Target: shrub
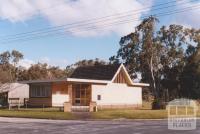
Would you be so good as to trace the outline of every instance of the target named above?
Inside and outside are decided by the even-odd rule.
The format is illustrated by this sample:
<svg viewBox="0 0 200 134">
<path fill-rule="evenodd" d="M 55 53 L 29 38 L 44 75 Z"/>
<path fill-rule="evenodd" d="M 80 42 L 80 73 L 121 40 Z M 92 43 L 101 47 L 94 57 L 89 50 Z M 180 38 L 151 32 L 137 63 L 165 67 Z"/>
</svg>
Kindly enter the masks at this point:
<svg viewBox="0 0 200 134">
<path fill-rule="evenodd" d="M 159 99 L 155 99 L 152 104 L 152 109 L 154 110 L 161 109 L 165 109 L 166 108 L 166 104 L 163 100 Z"/>
</svg>

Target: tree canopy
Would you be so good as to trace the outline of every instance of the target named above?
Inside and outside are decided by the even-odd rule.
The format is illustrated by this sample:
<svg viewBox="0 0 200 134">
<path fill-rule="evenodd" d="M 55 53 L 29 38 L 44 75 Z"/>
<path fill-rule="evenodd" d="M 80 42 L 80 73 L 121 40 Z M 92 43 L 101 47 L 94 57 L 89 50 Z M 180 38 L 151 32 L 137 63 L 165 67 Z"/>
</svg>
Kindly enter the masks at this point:
<svg viewBox="0 0 200 134">
<path fill-rule="evenodd" d="M 55 66 L 51 66 L 46 63 L 39 63 L 33 64 L 28 68 L 27 69 L 19 65 L 18 66 L 19 61 L 23 59 L 23 57 L 24 57 L 22 53 L 16 50 L 10 51 L 12 52 L 7 51 L 0 53 L 0 84 L 10 82 L 22 81 L 29 80 L 34 80 L 49 79 L 64 78 L 70 76 L 73 71 L 78 67 L 83 66 L 90 66 L 99 65 L 108 64 L 108 63 L 104 61 L 97 58 L 95 59 L 86 60 L 82 60 L 68 66 L 64 69 L 59 68 L 61 67 Z"/>
<path fill-rule="evenodd" d="M 149 16 L 151 17 L 145 19 L 137 26 L 133 32 L 121 38 L 120 43 L 120 48 L 117 53 L 117 55 L 110 58 L 111 63 L 121 62 L 125 64 L 129 72 L 133 78 L 137 78 L 137 74 L 141 74 L 142 78 L 140 81 L 150 83 L 150 88 L 155 98 L 164 98 L 168 100 L 178 97 L 194 97 L 194 93 L 199 93 L 195 95 L 200 97 L 199 90 L 197 85 L 200 85 L 200 82 L 198 78 L 196 79 L 191 75 L 196 73 L 199 69 L 199 61 L 197 57 L 197 51 L 200 45 L 200 29 L 186 28 L 180 25 L 173 25 L 158 27 L 159 20 L 153 16 Z M 188 87 L 186 90 L 184 83 L 187 83 Z M 192 85 L 194 82 L 191 81 L 196 81 L 196 86 Z M 191 91 L 190 95 L 183 92 L 189 92 Z M 183 80 L 190 80 L 187 82 L 183 82 Z M 194 88 L 189 90 L 189 87 Z M 195 92 L 191 93 L 193 89 Z M 187 79 L 190 77 L 191 80 Z"/>
</svg>

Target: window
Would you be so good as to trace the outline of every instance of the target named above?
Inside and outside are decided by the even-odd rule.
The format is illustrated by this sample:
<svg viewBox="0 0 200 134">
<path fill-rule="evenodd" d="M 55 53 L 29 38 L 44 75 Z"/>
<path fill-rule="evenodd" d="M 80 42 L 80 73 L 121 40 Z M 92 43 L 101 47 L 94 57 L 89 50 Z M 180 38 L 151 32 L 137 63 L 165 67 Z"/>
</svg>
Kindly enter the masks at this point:
<svg viewBox="0 0 200 134">
<path fill-rule="evenodd" d="M 49 85 L 31 85 L 30 88 L 30 97 L 50 97 L 51 93 L 51 86 Z"/>
<path fill-rule="evenodd" d="M 80 99 L 76 99 L 75 102 L 76 104 L 80 104 L 81 103 Z"/>
<path fill-rule="evenodd" d="M 101 95 L 97 95 L 97 100 L 101 100 Z"/>
</svg>

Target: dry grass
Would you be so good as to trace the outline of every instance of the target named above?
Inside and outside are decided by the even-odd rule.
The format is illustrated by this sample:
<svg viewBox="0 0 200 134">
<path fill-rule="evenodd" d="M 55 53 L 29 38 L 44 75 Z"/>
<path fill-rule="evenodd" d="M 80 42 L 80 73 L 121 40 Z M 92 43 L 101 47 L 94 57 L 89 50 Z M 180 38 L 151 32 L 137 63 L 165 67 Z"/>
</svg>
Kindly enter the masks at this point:
<svg viewBox="0 0 200 134">
<path fill-rule="evenodd" d="M 89 119 L 117 119 L 121 118 L 130 119 L 163 119 L 167 118 L 167 110 L 151 110 L 151 103 L 147 102 L 144 102 L 142 108 L 138 110 L 130 109 L 113 109 L 101 110 L 97 112 L 91 113 L 91 118 Z M 60 110 L 62 109 L 56 108 L 31 108 L 25 109 L 23 108 L 19 110 L 13 110 L 9 111 L 8 109 L 0 109 L 0 116 L 3 117 L 17 117 L 30 118 L 49 119 L 59 119 L 63 120 L 76 119 L 82 119 L 72 114 L 74 113 L 65 113 Z M 186 114 L 185 113 L 185 109 L 184 107 L 180 109 L 179 108 L 178 113 Z M 200 106 L 197 112 L 197 116 L 200 117 Z M 188 113 L 192 112 L 192 110 L 190 107 L 188 110 Z M 173 113 L 176 111 L 173 108 L 171 112 Z"/>
<path fill-rule="evenodd" d="M 142 104 L 142 109 L 149 110 L 153 109 L 152 108 L 152 102 L 143 101 Z"/>
<path fill-rule="evenodd" d="M 165 110 L 125 110 L 113 109 L 111 110 L 105 110 L 99 111 L 95 113 L 92 113 L 92 118 L 97 119 L 117 119 L 121 118 L 130 119 L 162 119 L 167 118 L 167 111 Z"/>
<path fill-rule="evenodd" d="M 117 119 L 121 118 L 130 119 L 164 119 L 168 117 L 168 111 L 164 109 L 162 110 L 152 110 L 151 107 L 151 102 L 143 102 L 142 108 L 140 110 L 126 109 L 122 110 L 118 109 L 113 109 L 101 110 L 95 113 L 92 113 L 92 118 L 97 119 Z M 181 107 L 183 108 L 178 109 L 178 114 L 185 114 L 185 107 Z M 188 114 L 192 114 L 193 113 L 193 109 L 192 108 L 188 108 Z M 198 106 L 199 108 L 197 112 L 197 117 L 200 117 L 200 106 Z M 173 109 L 169 112 L 173 113 L 171 114 L 175 113 L 175 109 Z"/>
<path fill-rule="evenodd" d="M 12 117 L 29 118 L 46 119 L 54 119 L 65 120 L 69 120 L 76 119 L 76 118 L 72 113 L 68 113 L 56 111 L 44 111 L 41 109 L 39 109 L 35 110 L 37 109 L 31 110 L 32 109 L 26 110 L 22 110 L 24 109 L 19 110 L 15 110 L 1 109 L 0 112 L 0 117 Z"/>
</svg>

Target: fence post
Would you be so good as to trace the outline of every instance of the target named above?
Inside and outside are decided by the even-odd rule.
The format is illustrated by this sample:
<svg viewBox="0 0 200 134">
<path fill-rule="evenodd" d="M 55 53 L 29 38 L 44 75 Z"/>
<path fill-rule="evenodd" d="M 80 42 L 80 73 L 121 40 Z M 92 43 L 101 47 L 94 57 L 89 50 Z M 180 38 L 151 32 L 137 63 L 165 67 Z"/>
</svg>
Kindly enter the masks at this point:
<svg viewBox="0 0 200 134">
<path fill-rule="evenodd" d="M 20 99 L 19 97 L 18 104 L 18 111 L 20 108 Z"/>
<path fill-rule="evenodd" d="M 11 110 L 11 105 L 9 101 L 9 110 Z"/>
</svg>

